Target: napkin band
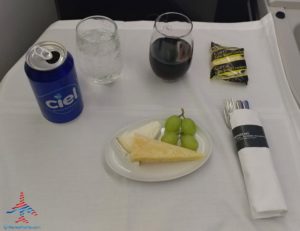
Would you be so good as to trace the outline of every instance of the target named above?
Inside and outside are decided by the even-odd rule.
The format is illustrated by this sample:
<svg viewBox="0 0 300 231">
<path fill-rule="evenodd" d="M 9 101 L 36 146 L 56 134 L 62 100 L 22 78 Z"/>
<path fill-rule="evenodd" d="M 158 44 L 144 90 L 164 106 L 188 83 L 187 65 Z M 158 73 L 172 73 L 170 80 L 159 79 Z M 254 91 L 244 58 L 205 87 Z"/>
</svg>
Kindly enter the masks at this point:
<svg viewBox="0 0 300 231">
<path fill-rule="evenodd" d="M 256 112 L 249 109 L 238 109 L 240 110 L 236 110 L 231 114 L 230 121 L 232 128 L 233 137 L 238 151 L 244 148 L 249 147 L 264 147 L 268 148 L 269 147 L 267 141 L 264 131 L 264 130 Z"/>
<path fill-rule="evenodd" d="M 248 147 L 264 147 L 268 148 L 269 147 L 266 139 L 264 131 L 262 126 L 256 125 L 241 125 L 232 129 L 233 136 L 238 151 L 243 148 Z"/>
</svg>

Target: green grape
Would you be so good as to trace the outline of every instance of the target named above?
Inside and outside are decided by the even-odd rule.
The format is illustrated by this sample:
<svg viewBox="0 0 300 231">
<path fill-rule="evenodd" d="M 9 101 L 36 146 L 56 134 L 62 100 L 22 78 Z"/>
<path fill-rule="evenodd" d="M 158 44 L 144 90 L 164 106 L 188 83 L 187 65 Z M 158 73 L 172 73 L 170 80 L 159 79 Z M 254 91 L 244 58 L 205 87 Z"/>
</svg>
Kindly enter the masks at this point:
<svg viewBox="0 0 300 231">
<path fill-rule="evenodd" d="M 195 123 L 192 119 L 188 118 L 184 118 L 182 121 L 181 128 L 181 132 L 185 135 L 194 135 L 196 133 L 197 127 Z"/>
<path fill-rule="evenodd" d="M 188 149 L 195 150 L 195 151 L 197 150 L 199 145 L 198 142 L 194 136 L 190 135 L 182 135 L 181 138 L 181 146 Z"/>
<path fill-rule="evenodd" d="M 178 134 L 175 132 L 165 132 L 161 139 L 162 142 L 163 140 L 163 142 L 171 144 L 176 145 L 178 141 Z"/>
<path fill-rule="evenodd" d="M 181 119 L 180 117 L 176 115 L 171 115 L 173 116 L 168 117 L 165 123 L 165 127 L 166 131 L 171 132 L 176 132 L 178 133 L 180 129 L 181 125 Z"/>
</svg>

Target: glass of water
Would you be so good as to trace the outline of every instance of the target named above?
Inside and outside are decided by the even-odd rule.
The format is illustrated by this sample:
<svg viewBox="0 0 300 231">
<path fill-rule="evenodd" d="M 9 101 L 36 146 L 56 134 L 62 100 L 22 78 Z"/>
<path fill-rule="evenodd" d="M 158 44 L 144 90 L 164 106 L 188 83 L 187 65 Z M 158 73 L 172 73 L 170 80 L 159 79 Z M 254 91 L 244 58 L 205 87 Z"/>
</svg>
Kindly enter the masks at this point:
<svg viewBox="0 0 300 231">
<path fill-rule="evenodd" d="M 110 18 L 103 16 L 91 16 L 80 21 L 76 27 L 77 60 L 79 67 L 79 73 L 82 75 L 87 77 L 92 83 L 99 84 L 108 84 L 120 77 L 122 68 L 122 63 L 118 31 L 116 23 Z"/>
</svg>

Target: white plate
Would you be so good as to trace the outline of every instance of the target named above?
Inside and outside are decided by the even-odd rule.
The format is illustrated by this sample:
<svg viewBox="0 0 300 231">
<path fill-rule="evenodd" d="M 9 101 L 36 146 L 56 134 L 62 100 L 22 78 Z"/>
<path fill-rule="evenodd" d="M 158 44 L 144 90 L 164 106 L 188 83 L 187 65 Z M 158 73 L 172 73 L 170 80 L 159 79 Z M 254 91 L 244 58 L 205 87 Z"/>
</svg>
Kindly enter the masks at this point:
<svg viewBox="0 0 300 231">
<path fill-rule="evenodd" d="M 130 162 L 124 150 L 116 139 L 117 136 L 128 130 L 132 130 L 147 123 L 156 120 L 152 119 L 153 120 L 142 121 L 130 125 L 118 131 L 111 141 L 107 146 L 105 152 L 105 159 L 110 168 L 120 175 L 128 178 L 134 180 L 148 182 L 154 182 L 165 181 L 175 179 L 184 176 L 193 172 L 202 166 L 209 158 L 212 153 L 213 146 L 212 141 L 210 135 L 199 126 L 197 133 L 196 132 L 196 137 L 199 143 L 198 151 L 204 154 L 205 156 L 203 159 L 194 161 L 189 161 L 170 163 L 144 164 L 140 165 L 136 163 Z M 197 120 L 196 124 L 200 125 Z M 163 121 L 159 119 L 160 120 L 162 125 Z M 161 131 L 162 133 L 164 128 L 162 128 Z"/>
</svg>

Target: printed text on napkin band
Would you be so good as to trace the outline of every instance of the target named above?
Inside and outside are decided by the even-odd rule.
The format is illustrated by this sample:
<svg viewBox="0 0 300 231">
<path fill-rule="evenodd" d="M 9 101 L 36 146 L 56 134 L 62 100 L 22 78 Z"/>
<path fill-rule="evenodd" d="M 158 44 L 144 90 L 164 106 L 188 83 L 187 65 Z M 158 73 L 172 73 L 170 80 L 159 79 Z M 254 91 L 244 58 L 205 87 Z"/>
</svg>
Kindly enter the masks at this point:
<svg viewBox="0 0 300 231">
<path fill-rule="evenodd" d="M 232 131 L 233 135 L 238 151 L 243 148 L 248 147 L 267 147 L 268 149 L 268 144 L 265 135 L 264 131 L 262 127 L 257 125 L 240 125 L 242 126 L 235 127 Z"/>
</svg>

